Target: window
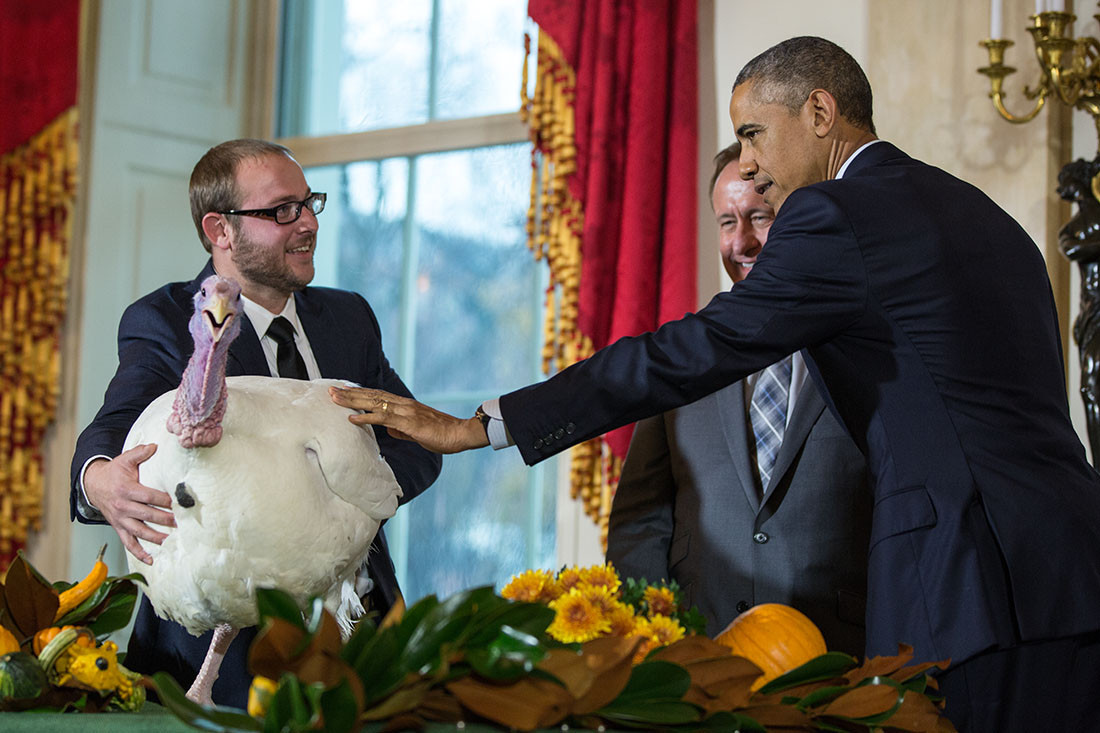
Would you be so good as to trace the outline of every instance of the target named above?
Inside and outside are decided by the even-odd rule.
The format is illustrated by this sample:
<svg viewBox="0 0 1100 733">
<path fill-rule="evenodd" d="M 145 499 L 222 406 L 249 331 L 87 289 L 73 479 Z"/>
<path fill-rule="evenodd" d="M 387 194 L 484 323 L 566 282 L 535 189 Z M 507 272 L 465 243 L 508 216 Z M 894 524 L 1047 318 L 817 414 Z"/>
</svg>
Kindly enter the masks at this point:
<svg viewBox="0 0 1100 733">
<path fill-rule="evenodd" d="M 329 193 L 319 235 L 316 283 L 363 293 L 379 316 L 386 354 L 419 400 L 455 415 L 470 415 L 481 401 L 540 378 L 545 271 L 526 249 L 525 230 L 530 180 L 529 144 L 517 114 L 527 5 L 520 0 L 408 0 L 404 2 L 284 2 L 276 131 L 303 164 L 311 188 Z M 385 527 L 401 585 L 410 603 L 430 592 L 443 596 L 474 585 L 502 584 L 527 567 L 554 566 L 555 480 L 552 461 L 529 470 L 515 451 L 480 451 L 445 457 L 442 475 L 430 490 L 402 508 Z"/>
</svg>

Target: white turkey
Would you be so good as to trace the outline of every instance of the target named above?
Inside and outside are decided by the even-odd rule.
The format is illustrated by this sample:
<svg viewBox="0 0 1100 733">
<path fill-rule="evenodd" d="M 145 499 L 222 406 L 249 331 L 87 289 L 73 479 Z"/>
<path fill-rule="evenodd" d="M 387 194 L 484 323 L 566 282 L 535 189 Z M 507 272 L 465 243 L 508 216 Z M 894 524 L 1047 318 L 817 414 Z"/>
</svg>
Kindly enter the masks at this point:
<svg viewBox="0 0 1100 733">
<path fill-rule="evenodd" d="M 128 555 L 130 569 L 146 577 L 146 593 L 158 616 L 176 621 L 195 636 L 215 628 L 214 639 L 188 697 L 207 705 L 220 661 L 238 629 L 258 623 L 254 589 L 275 586 L 293 594 L 302 604 L 309 596 L 322 596 L 347 637 L 363 609 L 355 588 L 356 575 L 383 520 L 395 514 L 401 491 L 372 434 L 348 422 L 349 409 L 334 405 L 327 390 L 336 380 L 310 381 L 252 376 L 225 377 L 228 346 L 240 331 L 240 287 L 233 281 L 212 275 L 195 296 L 195 311 L 188 325 L 196 346 L 178 389 L 160 396 L 146 408 L 127 435 L 125 450 L 142 443 L 157 443 L 157 452 L 140 466 L 140 483 L 170 493 L 176 525 L 162 545 L 141 542 L 153 559 L 151 567 Z"/>
</svg>

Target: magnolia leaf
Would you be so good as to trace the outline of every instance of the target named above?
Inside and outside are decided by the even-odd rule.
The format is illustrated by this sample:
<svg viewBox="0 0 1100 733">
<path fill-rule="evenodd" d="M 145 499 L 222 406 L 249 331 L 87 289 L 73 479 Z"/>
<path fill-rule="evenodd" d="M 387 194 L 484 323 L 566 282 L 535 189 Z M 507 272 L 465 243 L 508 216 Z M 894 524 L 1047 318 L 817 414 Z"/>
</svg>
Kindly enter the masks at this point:
<svg viewBox="0 0 1100 733">
<path fill-rule="evenodd" d="M 162 704 L 171 711 L 174 715 L 193 727 L 208 731 L 241 732 L 251 732 L 264 730 L 262 723 L 243 713 L 225 709 L 202 706 L 186 698 L 185 693 L 175 679 L 165 672 L 157 672 L 152 677 L 158 696 Z"/>
<path fill-rule="evenodd" d="M 692 681 L 688 673 L 682 666 L 662 661 L 646 661 L 633 668 L 629 681 L 615 701 L 617 703 L 627 703 L 639 700 L 651 700 L 660 698 L 680 699 L 689 688 Z"/>
<path fill-rule="evenodd" d="M 249 671 L 253 674 L 278 679 L 291 664 L 305 634 L 303 629 L 292 622 L 280 617 L 268 616 L 249 649 Z"/>
<path fill-rule="evenodd" d="M 555 616 L 555 612 L 544 604 L 523 602 L 506 602 L 506 604 L 479 614 L 473 620 L 465 644 L 470 647 L 480 647 L 488 644 L 496 637 L 500 628 L 506 625 L 518 631 L 537 637 L 542 637 Z"/>
<path fill-rule="evenodd" d="M 55 622 L 55 626 L 75 625 L 89 627 L 98 638 L 129 625 L 138 596 L 138 590 L 135 580 L 141 576 L 137 574 L 116 578 L 109 578 L 92 597 L 80 604 L 62 618 Z"/>
<path fill-rule="evenodd" d="M 618 725 L 650 729 L 655 725 L 679 725 L 697 722 L 702 718 L 702 710 L 698 707 L 678 699 L 654 699 L 648 700 L 634 699 L 628 702 L 616 702 L 601 709 L 595 714 Z"/>
<path fill-rule="evenodd" d="M 730 656 L 722 659 L 699 660 L 684 665 L 692 680 L 692 686 L 684 696 L 684 700 L 699 705 L 709 712 L 736 709 L 747 704 L 753 693 L 752 686 L 762 673 L 756 665 L 741 657 Z"/>
<path fill-rule="evenodd" d="M 955 731 L 954 727 L 935 704 L 925 696 L 911 692 L 907 692 L 902 700 L 901 704 L 888 721 L 890 729 L 915 732 L 944 731 Z"/>
<path fill-rule="evenodd" d="M 543 659 L 547 652 L 539 643 L 537 638 L 504 625 L 494 640 L 482 648 L 469 648 L 465 653 L 465 659 L 482 676 L 497 680 L 514 679 L 531 671 L 536 663 Z"/>
<path fill-rule="evenodd" d="M 866 719 L 892 712 L 900 706 L 900 691 L 889 684 L 870 684 L 850 689 L 828 704 L 821 710 L 821 714 L 852 719 Z"/>
<path fill-rule="evenodd" d="M 444 689 L 436 687 L 428 690 L 423 699 L 417 711 L 419 715 L 428 720 L 443 722 L 457 722 L 464 719 L 465 713 L 458 700 Z"/>
<path fill-rule="evenodd" d="M 292 674 L 286 674 L 280 679 L 278 687 L 272 697 L 264 722 L 264 731 L 303 730 L 311 726 L 319 716 L 319 711 L 313 708 L 300 682 Z"/>
<path fill-rule="evenodd" d="M 651 658 L 670 662 L 682 665 L 686 663 L 702 659 L 733 658 L 730 648 L 705 636 L 689 635 L 669 645 L 660 648 L 653 654 Z"/>
<path fill-rule="evenodd" d="M 366 702 L 368 706 L 374 704 L 397 688 L 409 673 L 409 669 L 405 666 L 401 659 L 402 650 L 399 644 L 397 633 L 399 627 L 391 627 L 377 632 L 363 648 L 352 667 L 363 683 Z"/>
<path fill-rule="evenodd" d="M 588 690 L 582 695 L 577 696 L 573 709 L 576 714 L 585 714 L 602 709 L 618 698 L 632 678 L 633 670 L 633 657 L 643 640 L 639 637 L 624 638 L 611 636 L 596 639 L 585 643 L 582 647 L 582 657 L 594 676 Z"/>
<path fill-rule="evenodd" d="M 341 658 L 354 668 L 355 662 L 368 642 L 372 639 L 377 632 L 377 627 L 372 619 L 362 619 L 356 626 L 351 636 L 341 649 Z"/>
<path fill-rule="evenodd" d="M 769 730 L 776 728 L 810 728 L 812 723 L 809 715 L 796 707 L 790 705 L 776 704 L 768 704 L 764 705 L 751 705 L 737 712 L 749 717 Z"/>
<path fill-rule="evenodd" d="M 266 618 L 279 619 L 303 631 L 306 629 L 301 610 L 296 600 L 288 593 L 279 589 L 271 588 L 258 588 L 256 592 L 256 601 L 261 625 Z"/>
<path fill-rule="evenodd" d="M 726 711 L 722 711 L 710 716 L 693 728 L 697 731 L 704 731 L 711 730 L 728 732 L 733 731 L 740 733 L 767 733 L 767 729 L 756 721 L 746 716 Z"/>
<path fill-rule="evenodd" d="M 877 676 L 889 676 L 906 666 L 913 656 L 913 648 L 905 644 L 899 644 L 899 654 L 895 656 L 876 656 L 865 659 L 863 664 L 847 673 L 845 677 L 852 685 L 866 679 Z"/>
<path fill-rule="evenodd" d="M 532 730 L 556 725 L 568 715 L 573 699 L 565 688 L 553 682 L 532 677 L 521 679 L 514 683 L 503 685 L 486 683 L 470 677 L 450 681 L 444 686 L 464 706 L 478 715 L 508 727 L 521 730 Z"/>
<path fill-rule="evenodd" d="M 434 683 L 432 680 L 420 680 L 412 684 L 400 688 L 377 704 L 362 713 L 362 719 L 367 720 L 383 720 L 399 714 L 416 710 Z"/>
<path fill-rule="evenodd" d="M 403 649 L 409 639 L 423 620 L 425 616 L 440 605 L 435 594 L 426 596 L 421 599 L 405 612 L 400 623 L 395 626 L 398 641 Z"/>
<path fill-rule="evenodd" d="M 8 617 L 18 630 L 17 637 L 31 637 L 36 631 L 53 625 L 59 603 L 58 595 L 46 579 L 41 576 L 19 551 L 15 559 L 9 566 L 5 580 L 4 591 Z"/>
<path fill-rule="evenodd" d="M 761 687 L 759 691 L 764 694 L 779 692 L 798 686 L 822 680 L 826 680 L 842 676 L 856 664 L 856 659 L 846 654 L 838 652 L 827 652 L 777 677 Z"/>
<path fill-rule="evenodd" d="M 907 683 L 915 680 L 932 679 L 924 673 L 933 668 L 938 668 L 945 671 L 950 665 L 951 659 L 935 662 L 928 662 L 904 667 L 889 675 L 891 678 L 903 683 Z"/>
<path fill-rule="evenodd" d="M 406 610 L 406 606 L 404 598 L 399 592 L 397 597 L 379 624 L 379 628 L 388 628 L 401 622 L 404 616 Z"/>
</svg>

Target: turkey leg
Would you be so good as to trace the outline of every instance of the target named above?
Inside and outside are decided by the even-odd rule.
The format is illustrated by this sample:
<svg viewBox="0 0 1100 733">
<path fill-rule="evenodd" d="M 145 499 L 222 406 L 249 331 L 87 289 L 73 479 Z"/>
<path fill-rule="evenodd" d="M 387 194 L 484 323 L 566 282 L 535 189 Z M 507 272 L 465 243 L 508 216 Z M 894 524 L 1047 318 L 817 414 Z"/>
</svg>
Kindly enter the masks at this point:
<svg viewBox="0 0 1100 733">
<path fill-rule="evenodd" d="M 213 705 L 211 694 L 213 685 L 217 678 L 220 665 L 231 643 L 238 633 L 239 629 L 226 624 L 221 624 L 215 628 L 209 649 L 196 678 L 185 696 L 196 703 L 209 706 Z"/>
</svg>

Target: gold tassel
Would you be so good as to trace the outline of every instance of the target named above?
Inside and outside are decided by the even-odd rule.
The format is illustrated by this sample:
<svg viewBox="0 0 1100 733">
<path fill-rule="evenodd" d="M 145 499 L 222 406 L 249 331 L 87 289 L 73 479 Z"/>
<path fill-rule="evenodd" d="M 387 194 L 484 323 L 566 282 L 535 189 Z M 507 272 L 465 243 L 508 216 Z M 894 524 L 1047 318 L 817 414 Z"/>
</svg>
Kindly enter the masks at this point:
<svg viewBox="0 0 1100 733">
<path fill-rule="evenodd" d="M 0 566 L 26 543 L 28 532 L 40 529 L 43 491 L 42 441 L 46 429 L 54 417 L 58 401 L 60 365 L 60 331 L 67 301 L 68 256 L 78 163 L 77 111 L 74 106 L 59 116 L 29 142 L 0 158 L 0 262 L 7 263 L 0 273 Z"/>
<path fill-rule="evenodd" d="M 546 295 L 542 365 L 544 373 L 562 369 L 592 354 L 594 350 L 591 339 L 578 328 L 584 211 L 569 189 L 568 178 L 577 170 L 574 109 L 575 72 L 566 61 L 558 44 L 544 32 L 538 35 L 538 59 L 533 97 L 527 93 L 531 39 L 525 35 L 525 57 L 523 67 L 520 117 L 528 126 L 532 143 L 532 186 L 527 221 L 528 245 L 536 259 L 547 259 L 550 280 Z M 606 548 L 607 525 L 611 502 L 621 469 L 621 459 L 611 454 L 603 438 L 595 438 L 573 448 L 570 473 L 571 496 L 582 502 L 585 512 L 600 528 L 602 545 Z"/>
</svg>

